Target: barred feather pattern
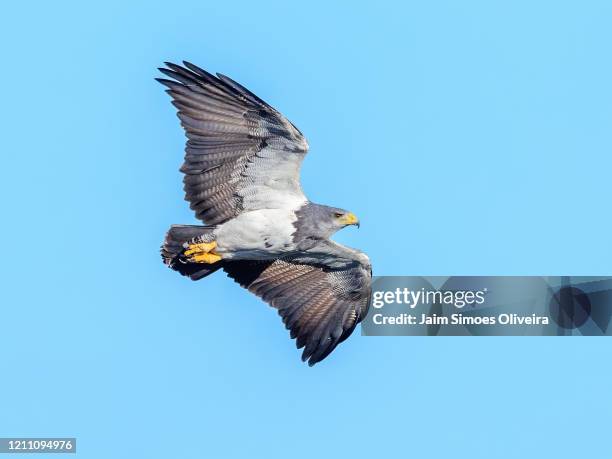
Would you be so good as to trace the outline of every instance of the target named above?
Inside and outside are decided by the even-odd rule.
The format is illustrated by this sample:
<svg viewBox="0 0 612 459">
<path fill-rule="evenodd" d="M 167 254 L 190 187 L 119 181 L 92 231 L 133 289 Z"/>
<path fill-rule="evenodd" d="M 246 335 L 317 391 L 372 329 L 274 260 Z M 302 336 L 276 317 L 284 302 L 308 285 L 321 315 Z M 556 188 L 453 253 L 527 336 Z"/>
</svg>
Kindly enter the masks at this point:
<svg viewBox="0 0 612 459">
<path fill-rule="evenodd" d="M 261 298 L 277 310 L 292 338 L 296 339 L 296 346 L 303 349 L 302 360 L 307 361 L 311 366 L 328 356 L 340 343 L 350 336 L 356 326 L 367 314 L 370 295 L 371 272 L 369 267 L 356 262 L 339 269 L 331 269 L 325 266 L 300 261 L 298 257 L 287 257 L 271 261 L 233 261 L 225 264 L 223 268 L 236 282 Z"/>
<path fill-rule="evenodd" d="M 305 200 L 299 181 L 299 174 L 302 161 L 308 149 L 308 143 L 299 130 L 280 113 L 238 83 L 221 74 L 215 76 L 188 62 L 184 62 L 184 66 L 168 63 L 160 71 L 172 79 L 158 79 L 167 89 L 187 137 L 184 163 L 180 169 L 184 174 L 184 185 L 185 197 L 197 218 L 210 225 L 220 224 L 247 210 L 289 207 Z"/>
</svg>

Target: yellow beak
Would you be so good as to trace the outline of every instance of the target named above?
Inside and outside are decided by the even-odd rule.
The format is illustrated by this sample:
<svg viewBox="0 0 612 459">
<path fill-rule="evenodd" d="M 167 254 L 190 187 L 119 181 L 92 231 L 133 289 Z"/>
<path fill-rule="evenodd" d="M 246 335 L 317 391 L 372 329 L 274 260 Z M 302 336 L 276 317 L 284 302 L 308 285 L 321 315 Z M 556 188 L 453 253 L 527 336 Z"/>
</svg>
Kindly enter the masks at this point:
<svg viewBox="0 0 612 459">
<path fill-rule="evenodd" d="M 355 225 L 359 227 L 359 220 L 354 214 L 349 212 L 340 218 L 340 222 L 344 225 Z"/>
</svg>

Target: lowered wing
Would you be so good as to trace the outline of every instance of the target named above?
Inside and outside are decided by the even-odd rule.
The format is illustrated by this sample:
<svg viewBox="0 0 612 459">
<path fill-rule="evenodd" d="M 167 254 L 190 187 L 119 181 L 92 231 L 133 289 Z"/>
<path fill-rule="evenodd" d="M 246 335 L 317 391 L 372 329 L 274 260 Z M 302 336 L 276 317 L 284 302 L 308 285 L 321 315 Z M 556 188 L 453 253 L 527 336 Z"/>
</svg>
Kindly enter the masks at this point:
<svg viewBox="0 0 612 459">
<path fill-rule="evenodd" d="M 295 338 L 297 347 L 304 348 L 301 360 L 307 361 L 311 366 L 327 357 L 337 345 L 350 336 L 356 326 L 366 316 L 371 292 L 371 269 L 369 264 L 363 264 L 363 253 L 347 262 L 335 264 L 335 255 L 328 254 L 316 261 L 316 257 L 299 255 L 268 261 L 231 261 L 224 264 L 223 269 L 238 283 L 276 308 L 290 334 L 291 338 Z M 350 256 L 360 252 L 351 251 Z"/>
</svg>

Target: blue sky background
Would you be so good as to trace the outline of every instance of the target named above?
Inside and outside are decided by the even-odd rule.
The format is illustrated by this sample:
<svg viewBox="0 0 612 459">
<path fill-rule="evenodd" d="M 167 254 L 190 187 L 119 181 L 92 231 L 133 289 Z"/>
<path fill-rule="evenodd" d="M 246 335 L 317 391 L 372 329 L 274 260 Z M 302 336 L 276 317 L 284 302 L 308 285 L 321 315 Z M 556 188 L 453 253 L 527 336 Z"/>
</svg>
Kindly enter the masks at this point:
<svg viewBox="0 0 612 459">
<path fill-rule="evenodd" d="M 0 435 L 5 436 L 77 436 L 82 458 L 461 457 L 610 457 L 612 339 L 607 338 L 380 338 L 355 335 L 323 363 L 311 369 L 303 364 L 275 312 L 220 274 L 193 284 L 162 266 L 157 249 L 168 225 L 195 221 L 182 197 L 180 168 L 184 138 L 168 97 L 153 79 L 164 60 L 187 60 L 237 79 L 287 115 L 307 136 L 312 147 L 303 169 L 303 185 L 312 200 L 348 208 L 361 217 L 362 229 L 346 229 L 336 239 L 367 251 L 378 275 L 611 275 L 612 64 L 610 58 L 612 3 L 605 1 L 464 1 L 340 3 L 266 2 L 111 2 L 13 2 L 4 6 L 0 30 L 3 94 L 1 176 L 3 253 L 0 346 Z"/>
</svg>

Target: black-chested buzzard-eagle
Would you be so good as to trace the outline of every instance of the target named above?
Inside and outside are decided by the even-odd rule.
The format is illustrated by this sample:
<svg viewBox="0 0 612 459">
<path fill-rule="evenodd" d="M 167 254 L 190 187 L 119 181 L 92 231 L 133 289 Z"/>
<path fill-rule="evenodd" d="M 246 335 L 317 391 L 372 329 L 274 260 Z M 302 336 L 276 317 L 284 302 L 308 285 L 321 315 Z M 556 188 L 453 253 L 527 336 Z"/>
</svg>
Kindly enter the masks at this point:
<svg viewBox="0 0 612 459">
<path fill-rule="evenodd" d="M 298 348 L 304 347 L 302 359 L 312 365 L 327 357 L 338 344 L 347 338 L 366 314 L 371 290 L 371 264 L 364 253 L 331 241 L 330 237 L 342 227 L 360 224 L 354 214 L 342 209 L 311 203 L 300 187 L 300 167 L 308 149 L 308 143 L 300 131 L 280 113 L 241 85 L 221 74 L 215 76 L 188 62 L 182 66 L 169 63 L 159 70 L 172 79 L 157 79 L 167 88 L 187 136 L 185 160 L 182 168 L 186 199 L 205 226 L 172 225 L 162 247 L 162 259 L 168 266 L 195 281 L 221 269 L 237 282 L 277 309 Z"/>
</svg>

